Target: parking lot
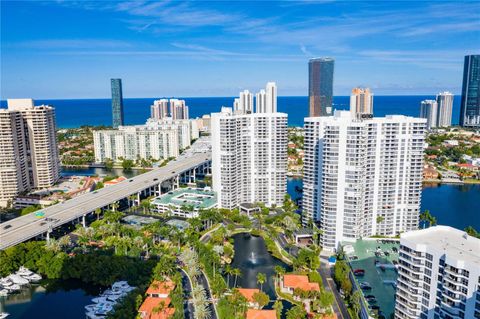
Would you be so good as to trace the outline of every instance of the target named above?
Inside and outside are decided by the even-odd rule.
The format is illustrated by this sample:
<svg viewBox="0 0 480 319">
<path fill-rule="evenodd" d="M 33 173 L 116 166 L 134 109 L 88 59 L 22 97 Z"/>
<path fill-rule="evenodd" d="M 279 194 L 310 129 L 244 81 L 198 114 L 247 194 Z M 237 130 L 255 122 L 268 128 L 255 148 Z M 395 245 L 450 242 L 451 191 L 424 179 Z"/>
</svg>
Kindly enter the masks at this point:
<svg viewBox="0 0 480 319">
<path fill-rule="evenodd" d="M 363 290 L 364 297 L 369 296 L 370 302 L 366 301 L 370 306 L 372 313 L 378 313 L 379 317 L 390 318 L 394 312 L 396 283 L 397 274 L 395 265 L 398 261 L 398 254 L 399 242 L 393 239 L 386 242 L 382 239 L 375 239 L 371 240 L 358 240 L 355 244 L 350 244 L 355 252 L 347 254 L 350 260 L 351 270 L 362 269 L 365 271 L 364 276 L 355 276 L 357 283 L 360 285 L 370 286 L 372 288 Z"/>
</svg>

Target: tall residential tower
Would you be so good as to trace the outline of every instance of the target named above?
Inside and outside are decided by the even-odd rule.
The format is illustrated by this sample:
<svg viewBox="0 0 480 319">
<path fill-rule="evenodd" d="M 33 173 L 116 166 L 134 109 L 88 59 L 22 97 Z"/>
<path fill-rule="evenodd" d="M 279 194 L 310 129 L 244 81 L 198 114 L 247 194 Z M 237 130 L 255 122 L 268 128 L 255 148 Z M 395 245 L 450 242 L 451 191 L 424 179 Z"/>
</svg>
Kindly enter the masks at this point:
<svg viewBox="0 0 480 319">
<path fill-rule="evenodd" d="M 60 163 L 55 132 L 55 116 L 53 107 L 43 105 L 35 107 L 33 99 L 8 99 L 8 109 L 0 109 L 0 206 L 5 206 L 19 194 L 34 189 L 46 188 L 54 185 L 60 176 Z"/>
<path fill-rule="evenodd" d="M 282 204 L 286 193 L 287 153 L 287 114 L 276 112 L 276 87 L 274 83 L 268 83 L 266 90 L 257 94 L 256 109 L 254 113 L 242 112 L 233 112 L 231 108 L 224 107 L 220 113 L 213 113 L 211 118 L 212 142 L 212 176 L 213 188 L 217 193 L 219 207 L 228 208 L 234 208 L 244 203 L 252 203 L 261 202 L 269 206 Z"/>
<path fill-rule="evenodd" d="M 436 95 L 436 101 L 438 106 L 437 113 L 437 127 L 447 127 L 451 126 L 452 112 L 454 95 L 449 92 L 442 92 Z"/>
<path fill-rule="evenodd" d="M 438 110 L 438 105 L 437 101 L 433 100 L 425 100 L 421 102 L 420 113 L 420 118 L 428 119 L 427 120 L 427 128 L 429 129 L 437 127 L 438 115 L 437 116 Z"/>
<path fill-rule="evenodd" d="M 122 87 L 122 83 L 121 79 L 111 79 L 112 106 L 112 124 L 113 128 L 124 125 L 124 121 L 123 100 Z"/>
<path fill-rule="evenodd" d="M 373 95 L 369 88 L 354 88 L 350 97 L 350 111 L 354 117 L 358 117 L 373 116 Z"/>
<path fill-rule="evenodd" d="M 334 66 L 334 59 L 330 58 L 314 58 L 309 61 L 309 117 L 328 116 L 333 114 L 333 88 Z"/>
<path fill-rule="evenodd" d="M 402 319 L 471 318 L 480 318 L 480 239 L 468 235 L 464 232 L 447 226 L 435 226 L 427 229 L 414 231 L 401 234 L 399 256 L 397 286 L 396 291 L 395 318 Z"/>
<path fill-rule="evenodd" d="M 460 120 L 460 126 L 471 127 L 480 127 L 480 55 L 470 55 L 466 56 L 465 55 L 461 103 Z"/>
<path fill-rule="evenodd" d="M 313 117 L 305 119 L 305 154 L 303 187 L 304 191 L 302 221 L 305 225 L 311 220 L 318 223 L 322 232 L 320 240 L 321 246 L 330 250 L 338 248 L 339 243 L 343 241 L 354 241 L 359 238 L 375 235 L 394 236 L 402 232 L 418 228 L 422 181 L 424 136 L 425 130 L 425 120 L 397 115 L 363 120 L 355 118 L 347 111 L 335 111 L 334 116 L 328 117 Z"/>
</svg>

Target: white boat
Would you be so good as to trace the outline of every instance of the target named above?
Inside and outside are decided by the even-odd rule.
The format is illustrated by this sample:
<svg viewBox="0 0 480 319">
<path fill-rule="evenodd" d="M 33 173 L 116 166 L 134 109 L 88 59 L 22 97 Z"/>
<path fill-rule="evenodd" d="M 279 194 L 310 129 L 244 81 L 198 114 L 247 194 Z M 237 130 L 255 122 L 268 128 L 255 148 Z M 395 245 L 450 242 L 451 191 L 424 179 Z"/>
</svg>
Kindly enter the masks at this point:
<svg viewBox="0 0 480 319">
<path fill-rule="evenodd" d="M 0 315 L 0 319 L 3 319 L 8 317 L 9 315 L 9 313 L 3 312 L 1 312 Z"/>
<path fill-rule="evenodd" d="M 21 289 L 20 285 L 13 283 L 14 282 L 6 278 L 3 278 L 0 283 L 0 286 L 9 291 L 9 292 L 13 292 Z"/>
<path fill-rule="evenodd" d="M 107 300 L 111 301 L 112 302 L 118 302 L 116 301 L 124 297 L 126 295 L 122 294 L 114 294 L 116 295 L 111 295 L 107 296 Z"/>
<path fill-rule="evenodd" d="M 42 278 L 40 275 L 33 272 L 27 268 L 26 268 L 22 266 L 15 274 L 30 281 L 36 282 L 42 279 Z"/>
<path fill-rule="evenodd" d="M 28 280 L 18 275 L 14 274 L 11 275 L 6 278 L 8 278 L 14 283 L 20 285 L 26 285 L 30 282 Z"/>
<path fill-rule="evenodd" d="M 4 289 L 0 289 L 0 296 L 7 296 L 9 291 L 8 289 L 2 288 Z"/>
<path fill-rule="evenodd" d="M 86 314 L 86 318 L 89 319 L 103 319 L 106 317 L 102 315 L 97 315 L 93 312 L 87 312 Z"/>
<path fill-rule="evenodd" d="M 39 274 L 35 274 L 35 273 L 29 276 L 25 277 L 24 278 L 30 281 L 31 282 L 37 282 L 41 280 L 42 278 Z"/>
<path fill-rule="evenodd" d="M 105 296 L 98 296 L 100 297 L 96 297 L 92 299 L 92 302 L 97 303 L 102 303 L 107 301 L 107 297 Z"/>
</svg>

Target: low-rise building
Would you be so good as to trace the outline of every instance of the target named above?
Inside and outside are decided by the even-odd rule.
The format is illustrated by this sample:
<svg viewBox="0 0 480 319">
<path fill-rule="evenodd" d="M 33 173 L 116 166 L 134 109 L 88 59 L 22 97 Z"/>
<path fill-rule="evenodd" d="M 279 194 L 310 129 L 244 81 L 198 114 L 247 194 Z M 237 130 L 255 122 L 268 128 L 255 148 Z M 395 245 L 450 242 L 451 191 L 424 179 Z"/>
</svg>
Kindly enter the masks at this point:
<svg viewBox="0 0 480 319">
<path fill-rule="evenodd" d="M 250 307 L 258 307 L 258 303 L 256 303 L 253 296 L 257 293 L 261 292 L 260 291 L 259 289 L 255 288 L 238 288 L 239 293 L 247 299 L 248 305 Z"/>
<path fill-rule="evenodd" d="M 438 171 L 435 168 L 435 167 L 428 165 L 426 165 L 423 170 L 423 178 L 428 180 L 431 179 L 438 179 L 439 175 Z"/>
<path fill-rule="evenodd" d="M 207 210 L 217 206 L 217 196 L 215 192 L 207 189 L 193 188 L 179 188 L 157 197 L 150 202 L 154 206 L 153 211 L 158 213 L 188 218 L 198 217 L 199 210 Z"/>
<path fill-rule="evenodd" d="M 248 309 L 246 315 L 246 319 L 277 319 L 277 317 L 276 310 L 264 310 L 252 309 Z"/>
<path fill-rule="evenodd" d="M 280 285 L 281 292 L 290 294 L 294 294 L 295 289 L 299 289 L 305 291 L 320 291 L 319 283 L 314 282 L 310 282 L 308 276 L 304 275 L 285 274 L 282 279 Z"/>
<path fill-rule="evenodd" d="M 149 287 L 146 292 L 147 297 L 146 298 L 140 307 L 138 311 L 141 319 L 167 319 L 173 317 L 175 312 L 175 308 L 171 307 L 171 301 L 170 296 L 171 292 L 175 289 L 175 283 L 169 280 L 165 281 L 159 281 L 155 280 Z"/>
</svg>

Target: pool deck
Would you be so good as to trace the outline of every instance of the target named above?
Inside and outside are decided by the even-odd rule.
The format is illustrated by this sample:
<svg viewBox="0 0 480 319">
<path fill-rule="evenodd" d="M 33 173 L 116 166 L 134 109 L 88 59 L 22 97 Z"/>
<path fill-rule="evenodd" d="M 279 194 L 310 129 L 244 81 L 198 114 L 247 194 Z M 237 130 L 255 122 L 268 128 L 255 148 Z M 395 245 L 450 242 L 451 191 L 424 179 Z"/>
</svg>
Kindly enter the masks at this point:
<svg viewBox="0 0 480 319">
<path fill-rule="evenodd" d="M 395 286 L 391 283 L 396 283 L 397 273 L 393 264 L 393 260 L 398 261 L 398 252 L 393 252 L 392 247 L 399 248 L 399 241 L 392 243 L 381 243 L 381 239 L 358 240 L 354 243 L 344 243 L 344 245 L 350 245 L 354 247 L 355 252 L 348 255 L 352 270 L 361 269 L 365 270 L 365 276 L 355 276 L 357 283 L 368 282 L 373 289 L 363 291 L 363 295 L 374 295 L 377 301 L 376 305 L 380 306 L 380 311 L 384 314 L 385 318 L 390 318 L 394 312 L 395 302 Z M 383 254 L 379 257 L 374 256 L 378 246 L 382 252 L 388 251 L 389 257 Z M 353 260 L 351 256 L 357 256 L 358 260 Z M 375 261 L 379 261 L 376 266 Z"/>
</svg>

